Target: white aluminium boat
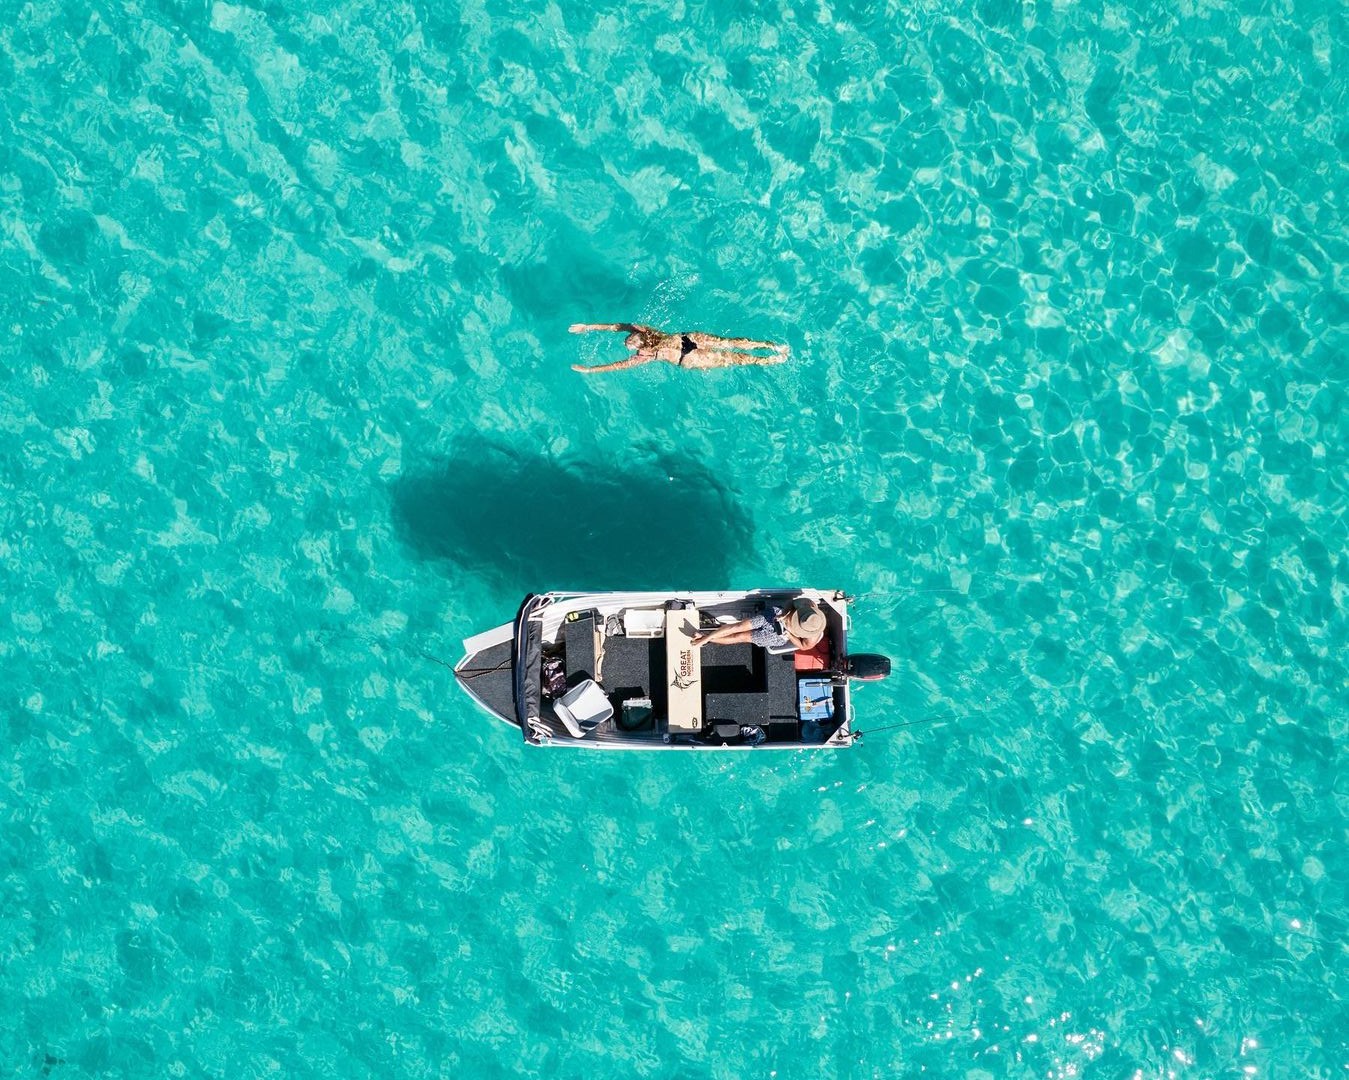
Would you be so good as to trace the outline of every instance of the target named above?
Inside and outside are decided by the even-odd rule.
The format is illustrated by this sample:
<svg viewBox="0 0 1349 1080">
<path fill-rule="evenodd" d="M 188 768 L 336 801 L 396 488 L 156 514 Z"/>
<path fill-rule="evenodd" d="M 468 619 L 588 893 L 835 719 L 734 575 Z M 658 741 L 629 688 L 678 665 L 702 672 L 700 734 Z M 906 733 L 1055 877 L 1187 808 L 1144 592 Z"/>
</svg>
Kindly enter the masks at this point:
<svg viewBox="0 0 1349 1080">
<path fill-rule="evenodd" d="M 883 656 L 848 652 L 849 598 L 844 592 L 807 589 L 768 589 L 747 591 L 549 593 L 526 596 L 514 620 L 465 640 L 465 654 L 454 670 L 461 687 L 485 710 L 518 729 L 530 745 L 607 749 L 723 749 L 844 748 L 853 744 L 851 683 L 886 677 L 891 663 Z M 693 645 L 693 637 L 762 613 L 768 618 L 802 600 L 813 601 L 826 620 L 822 638 L 810 649 L 765 646 L 747 641 Z"/>
</svg>

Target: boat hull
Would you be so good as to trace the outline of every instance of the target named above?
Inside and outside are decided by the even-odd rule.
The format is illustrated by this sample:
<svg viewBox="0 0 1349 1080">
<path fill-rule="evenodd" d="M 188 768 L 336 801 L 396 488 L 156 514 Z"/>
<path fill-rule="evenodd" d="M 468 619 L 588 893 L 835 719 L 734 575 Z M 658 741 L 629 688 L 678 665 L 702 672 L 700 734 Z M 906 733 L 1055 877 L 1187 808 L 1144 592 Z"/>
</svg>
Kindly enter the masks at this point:
<svg viewBox="0 0 1349 1080">
<path fill-rule="evenodd" d="M 771 589 L 754 591 L 554 593 L 527 596 L 514 620 L 465 640 L 465 654 L 454 670 L 461 687 L 480 708 L 518 730 L 529 745 L 601 750 L 728 750 L 841 749 L 853 745 L 851 689 L 848 668 L 849 599 L 844 593 L 805 589 Z M 691 647 L 692 635 L 741 620 L 754 612 L 785 608 L 797 599 L 813 600 L 827 618 L 826 638 L 810 653 L 774 651 L 746 641 Z"/>
</svg>

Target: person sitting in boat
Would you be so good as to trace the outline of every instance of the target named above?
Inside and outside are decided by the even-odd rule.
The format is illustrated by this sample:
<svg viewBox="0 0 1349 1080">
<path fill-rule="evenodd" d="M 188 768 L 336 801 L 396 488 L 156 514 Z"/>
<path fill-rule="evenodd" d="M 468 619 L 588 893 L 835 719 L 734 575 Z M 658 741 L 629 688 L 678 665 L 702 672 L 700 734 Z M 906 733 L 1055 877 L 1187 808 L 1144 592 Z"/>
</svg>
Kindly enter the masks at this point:
<svg viewBox="0 0 1349 1080">
<path fill-rule="evenodd" d="M 626 332 L 625 344 L 634 354 L 626 359 L 596 366 L 572 365 L 573 370 L 589 374 L 624 369 L 659 360 L 685 368 L 701 370 L 751 364 L 765 365 L 783 363 L 788 359 L 789 346 L 743 338 L 725 338 L 703 333 L 666 333 L 656 328 L 639 324 L 578 324 L 569 326 L 570 333 L 597 331 Z M 770 350 L 767 355 L 747 350 Z"/>
<path fill-rule="evenodd" d="M 708 644 L 735 644 L 750 643 L 772 649 L 795 648 L 799 650 L 810 650 L 822 640 L 826 627 L 825 616 L 814 600 L 799 598 L 788 608 L 773 606 L 748 618 L 693 635 L 690 644 L 696 647 Z"/>
</svg>

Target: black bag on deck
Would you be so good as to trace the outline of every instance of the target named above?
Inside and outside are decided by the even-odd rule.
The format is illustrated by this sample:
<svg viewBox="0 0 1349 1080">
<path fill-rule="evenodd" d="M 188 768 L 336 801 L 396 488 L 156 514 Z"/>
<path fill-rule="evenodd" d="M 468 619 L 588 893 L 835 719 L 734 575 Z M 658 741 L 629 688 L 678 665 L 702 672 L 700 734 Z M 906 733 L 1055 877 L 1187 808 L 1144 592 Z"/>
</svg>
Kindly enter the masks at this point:
<svg viewBox="0 0 1349 1080">
<path fill-rule="evenodd" d="M 550 699 L 556 699 L 567 691 L 564 660 L 560 657 L 547 657 L 543 659 L 541 675 L 541 683 L 543 694 Z"/>
</svg>

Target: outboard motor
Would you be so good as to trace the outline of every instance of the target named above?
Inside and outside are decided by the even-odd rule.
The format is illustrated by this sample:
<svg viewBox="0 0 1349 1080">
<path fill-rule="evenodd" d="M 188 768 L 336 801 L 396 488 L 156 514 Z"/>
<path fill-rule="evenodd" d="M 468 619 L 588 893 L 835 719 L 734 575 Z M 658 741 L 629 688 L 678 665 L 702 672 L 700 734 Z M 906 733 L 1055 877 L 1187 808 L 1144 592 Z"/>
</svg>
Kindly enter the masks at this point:
<svg viewBox="0 0 1349 1080">
<path fill-rule="evenodd" d="M 863 681 L 879 681 L 889 676 L 891 669 L 891 662 L 888 657 L 878 654 L 856 654 L 847 656 L 845 664 L 845 673 L 848 678 Z"/>
</svg>

